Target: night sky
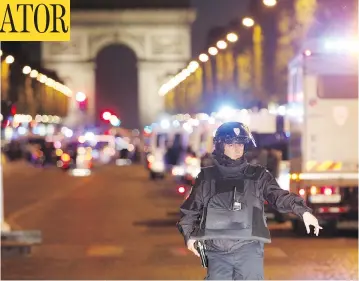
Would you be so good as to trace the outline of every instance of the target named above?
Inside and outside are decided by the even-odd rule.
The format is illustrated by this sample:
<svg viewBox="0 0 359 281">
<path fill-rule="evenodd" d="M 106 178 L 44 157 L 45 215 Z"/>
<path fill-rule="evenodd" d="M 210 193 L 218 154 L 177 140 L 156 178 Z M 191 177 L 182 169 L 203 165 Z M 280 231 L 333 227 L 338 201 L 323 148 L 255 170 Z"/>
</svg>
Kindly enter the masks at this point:
<svg viewBox="0 0 359 281">
<path fill-rule="evenodd" d="M 135 65 L 135 60 L 127 49 L 111 46 L 101 51 L 96 60 L 98 65 L 96 74 L 97 114 L 100 114 L 101 110 L 108 108 L 112 108 L 121 116 L 123 127 L 138 127 L 137 100 L 137 81 Z M 197 18 L 193 25 L 192 32 L 192 48 L 194 57 L 207 48 L 207 37 L 210 29 L 217 26 L 226 25 L 232 20 L 236 18 L 241 18 L 245 13 L 250 0 L 177 0 L 178 5 L 185 5 L 185 3 L 190 1 L 192 6 L 197 9 Z M 3 43 L 2 49 L 5 51 L 11 51 L 17 57 L 27 58 L 28 61 L 35 64 L 39 59 L 40 53 L 39 44 L 34 43 L 16 44 Z M 100 0 L 71 0 L 71 6 L 76 5 L 81 8 L 86 7 L 99 8 Z M 102 0 L 101 4 L 107 2 L 108 6 L 114 5 L 119 6 L 133 4 L 135 0 Z M 176 5 L 174 0 L 142 0 L 137 0 L 137 2 L 144 2 L 148 5 L 158 2 L 159 5 L 172 1 L 168 6 Z"/>
<path fill-rule="evenodd" d="M 207 35 L 208 31 L 213 27 L 226 25 L 232 20 L 236 18 L 242 18 L 245 14 L 248 5 L 251 0 L 191 0 L 192 6 L 197 8 L 197 19 L 194 23 L 192 30 L 192 47 L 193 55 L 197 55 L 204 49 L 206 49 Z"/>
</svg>

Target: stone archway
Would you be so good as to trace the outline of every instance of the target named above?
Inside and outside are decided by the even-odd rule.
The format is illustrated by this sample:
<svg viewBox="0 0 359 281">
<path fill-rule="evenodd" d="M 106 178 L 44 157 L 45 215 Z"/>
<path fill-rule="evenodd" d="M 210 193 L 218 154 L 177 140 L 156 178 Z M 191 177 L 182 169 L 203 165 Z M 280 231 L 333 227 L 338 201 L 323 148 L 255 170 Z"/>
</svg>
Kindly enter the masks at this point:
<svg viewBox="0 0 359 281">
<path fill-rule="evenodd" d="M 169 75 L 184 67 L 191 57 L 191 24 L 195 18 L 195 13 L 188 9 L 167 9 L 165 10 L 130 10 L 108 11 L 80 11 L 71 13 L 71 42 L 47 42 L 42 44 L 42 60 L 45 67 L 55 70 L 64 81 L 74 92 L 81 91 L 87 94 L 89 101 L 89 106 L 86 118 L 86 123 L 94 123 L 95 115 L 94 59 L 99 51 L 106 46 L 112 44 L 122 44 L 131 48 L 135 53 L 138 59 L 138 75 L 139 111 L 141 126 L 154 121 L 163 110 L 163 97 L 158 95 L 159 88 L 168 79 Z M 69 111 L 67 123 L 73 126 L 78 125 L 79 116 L 74 98 Z"/>
<path fill-rule="evenodd" d="M 96 91 L 95 100 L 95 105 L 96 115 L 100 116 L 104 110 L 109 110 L 117 114 L 121 121 L 122 127 L 129 129 L 134 129 L 139 128 L 139 116 L 137 115 L 139 102 L 138 101 L 138 79 L 137 62 L 138 60 L 134 51 L 126 45 L 115 44 L 106 45 L 106 46 L 98 52 L 95 61 L 96 65 L 95 72 L 95 87 Z M 103 124 L 103 121 L 99 119 L 94 123 Z"/>
</svg>

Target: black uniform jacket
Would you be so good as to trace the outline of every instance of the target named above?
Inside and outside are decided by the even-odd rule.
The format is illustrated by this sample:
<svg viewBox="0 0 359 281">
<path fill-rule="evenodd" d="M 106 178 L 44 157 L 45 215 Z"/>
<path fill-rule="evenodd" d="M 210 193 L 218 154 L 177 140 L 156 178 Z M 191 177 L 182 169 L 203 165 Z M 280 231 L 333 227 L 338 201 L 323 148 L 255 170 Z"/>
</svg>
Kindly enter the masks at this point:
<svg viewBox="0 0 359 281">
<path fill-rule="evenodd" d="M 276 180 L 269 171 L 264 168 L 258 180 L 258 185 L 260 192 L 260 196 L 270 204 L 273 208 L 282 213 L 294 213 L 302 219 L 302 215 L 306 212 L 312 212 L 312 210 L 308 207 L 300 196 L 282 189 L 278 184 Z M 204 167 L 196 179 L 195 183 L 189 196 L 184 202 L 180 208 L 181 213 L 181 217 L 177 225 L 178 229 L 184 237 L 186 243 L 198 222 L 199 222 L 205 202 L 208 202 L 211 192 L 209 184 L 204 184 Z M 241 166 L 245 166 L 250 164 L 244 162 Z"/>
</svg>

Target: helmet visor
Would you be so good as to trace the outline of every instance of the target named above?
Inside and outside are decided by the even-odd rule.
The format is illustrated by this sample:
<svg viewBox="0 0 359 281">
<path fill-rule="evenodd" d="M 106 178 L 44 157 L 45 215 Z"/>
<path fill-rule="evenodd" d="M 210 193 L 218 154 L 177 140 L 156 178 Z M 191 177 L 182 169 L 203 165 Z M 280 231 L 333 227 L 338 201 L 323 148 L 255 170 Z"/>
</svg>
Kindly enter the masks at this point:
<svg viewBox="0 0 359 281">
<path fill-rule="evenodd" d="M 252 135 L 249 132 L 248 136 L 244 137 L 245 136 L 231 137 L 230 137 L 223 139 L 223 143 L 226 144 L 250 144 L 254 146 L 255 147 L 257 147 L 256 143 Z"/>
</svg>

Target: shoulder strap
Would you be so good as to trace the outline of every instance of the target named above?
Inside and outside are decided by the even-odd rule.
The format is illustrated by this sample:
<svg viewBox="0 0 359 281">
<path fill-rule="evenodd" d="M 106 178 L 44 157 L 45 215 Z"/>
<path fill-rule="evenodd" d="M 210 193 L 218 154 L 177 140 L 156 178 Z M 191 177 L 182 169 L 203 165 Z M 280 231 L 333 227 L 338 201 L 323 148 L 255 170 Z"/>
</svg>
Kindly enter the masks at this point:
<svg viewBox="0 0 359 281">
<path fill-rule="evenodd" d="M 205 183 L 208 187 L 208 192 L 207 197 L 206 195 L 207 201 L 205 203 L 206 207 L 207 205 L 209 200 L 215 193 L 216 187 L 216 183 L 219 179 L 223 178 L 222 177 L 219 170 L 217 166 L 214 165 L 212 166 L 202 168 L 203 178 L 201 178 L 205 181 L 204 185 Z"/>
<path fill-rule="evenodd" d="M 258 180 L 262 174 L 265 170 L 265 167 L 264 167 L 260 165 L 255 165 L 249 164 L 244 173 L 247 179 Z"/>
<path fill-rule="evenodd" d="M 260 165 L 254 165 L 250 164 L 245 171 L 245 177 L 254 181 L 255 181 L 255 193 L 256 197 L 260 199 L 261 201 L 265 201 L 264 200 L 262 197 L 260 190 L 257 185 L 258 184 L 258 180 L 266 169 L 266 168 Z"/>
</svg>

